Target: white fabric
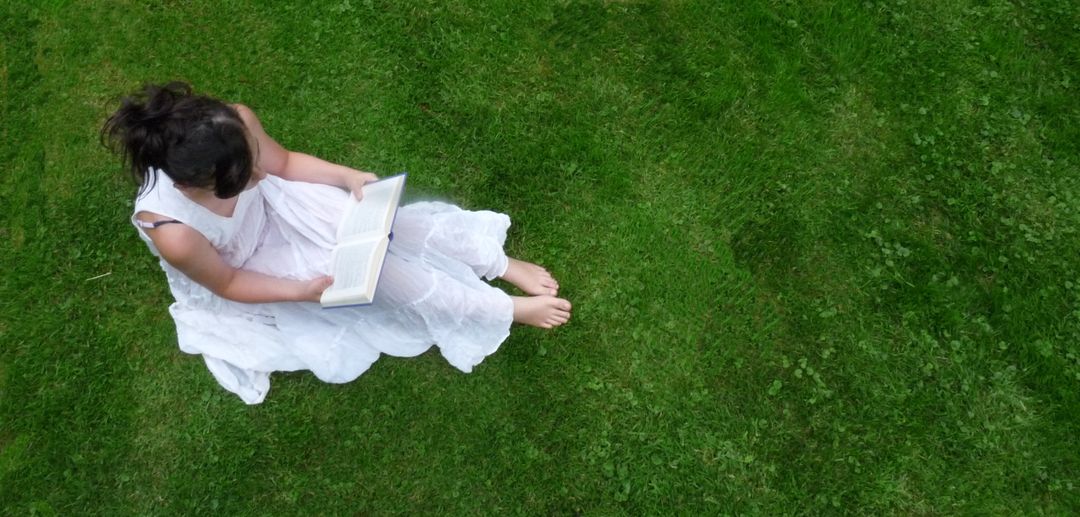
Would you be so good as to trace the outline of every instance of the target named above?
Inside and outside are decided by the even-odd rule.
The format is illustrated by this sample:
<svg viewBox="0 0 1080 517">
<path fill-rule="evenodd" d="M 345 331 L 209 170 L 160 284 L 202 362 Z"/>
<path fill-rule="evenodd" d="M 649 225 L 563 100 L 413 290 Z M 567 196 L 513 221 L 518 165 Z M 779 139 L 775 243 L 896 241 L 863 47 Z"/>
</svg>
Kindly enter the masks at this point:
<svg viewBox="0 0 1080 517">
<path fill-rule="evenodd" d="M 509 334 L 513 311 L 511 297 L 480 279 L 503 275 L 509 262 L 502 248 L 510 221 L 506 215 L 485 211 L 466 211 L 445 203 L 427 202 L 401 206 L 394 224 L 393 237 L 373 305 L 323 310 L 317 303 L 299 302 L 244 304 L 220 298 L 161 259 L 175 302 L 169 308 L 176 324 L 180 350 L 202 356 L 218 383 L 250 404 L 262 402 L 269 389 L 269 374 L 274 371 L 309 370 L 326 382 L 347 383 L 365 372 L 381 353 L 404 357 L 420 355 L 436 343 L 448 363 L 467 373 L 500 346 Z M 231 266 L 284 278 L 307 279 L 329 273 L 329 258 L 337 224 L 349 193 L 329 186 L 287 181 L 271 175 L 240 195 L 232 217 L 223 217 L 186 198 L 159 170 L 154 185 L 136 200 L 134 214 L 147 211 L 180 221 L 203 234 Z M 137 231 L 156 256 L 160 255 L 142 229 Z"/>
</svg>

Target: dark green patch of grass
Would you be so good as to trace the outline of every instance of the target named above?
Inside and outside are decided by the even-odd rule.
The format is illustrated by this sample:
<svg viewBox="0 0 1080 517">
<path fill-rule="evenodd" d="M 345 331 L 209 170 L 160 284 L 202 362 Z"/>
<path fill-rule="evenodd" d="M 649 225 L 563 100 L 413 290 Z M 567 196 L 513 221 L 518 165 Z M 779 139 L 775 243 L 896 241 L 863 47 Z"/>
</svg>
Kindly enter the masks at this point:
<svg viewBox="0 0 1080 517">
<path fill-rule="evenodd" d="M 352 0 L 255 7 L 242 2 L 53 2 L 2 7 L 0 249 L 0 513 L 149 513 L 590 513 L 1074 513 L 1077 509 L 1080 294 L 1078 215 L 1080 9 L 1065 1 L 778 2 L 389 2 Z M 95 138 L 116 96 L 147 82 L 176 79 L 257 109 L 267 129 L 287 146 L 378 172 L 411 171 L 411 198 L 437 197 L 512 215 L 509 252 L 550 266 L 575 304 L 575 321 L 553 333 L 521 328 L 471 375 L 458 374 L 433 352 L 413 360 L 384 359 L 353 384 L 325 385 L 307 373 L 277 374 L 267 402 L 251 408 L 219 389 L 198 359 L 177 352 L 162 275 L 127 223 L 132 188 Z"/>
</svg>

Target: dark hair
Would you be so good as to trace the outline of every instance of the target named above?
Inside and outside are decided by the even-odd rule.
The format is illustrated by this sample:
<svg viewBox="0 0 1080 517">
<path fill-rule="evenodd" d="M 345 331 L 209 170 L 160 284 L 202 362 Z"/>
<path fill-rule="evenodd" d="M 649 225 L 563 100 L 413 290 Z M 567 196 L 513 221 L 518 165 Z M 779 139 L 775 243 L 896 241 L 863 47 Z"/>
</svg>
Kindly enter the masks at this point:
<svg viewBox="0 0 1080 517">
<path fill-rule="evenodd" d="M 147 85 L 140 91 L 122 99 L 120 108 L 106 121 L 101 131 L 102 144 L 120 155 L 140 188 L 139 193 L 151 188 L 156 175 L 151 169 L 162 169 L 177 185 L 213 189 L 216 197 L 224 199 L 236 196 L 246 188 L 252 173 L 253 159 L 245 127 L 236 110 L 220 100 L 193 94 L 190 86 L 181 82 L 172 82 L 163 86 Z"/>
</svg>

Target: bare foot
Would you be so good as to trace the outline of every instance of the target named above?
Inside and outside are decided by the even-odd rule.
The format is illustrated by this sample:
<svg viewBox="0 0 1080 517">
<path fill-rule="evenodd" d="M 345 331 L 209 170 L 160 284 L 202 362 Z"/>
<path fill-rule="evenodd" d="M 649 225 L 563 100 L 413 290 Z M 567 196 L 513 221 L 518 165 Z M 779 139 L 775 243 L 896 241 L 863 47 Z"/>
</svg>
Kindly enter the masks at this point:
<svg viewBox="0 0 1080 517">
<path fill-rule="evenodd" d="M 558 294 L 559 284 L 546 269 L 538 265 L 513 258 L 508 258 L 509 262 L 507 269 L 502 278 L 516 286 L 528 295 L 550 295 L 554 296 Z"/>
<path fill-rule="evenodd" d="M 552 328 L 566 323 L 570 318 L 571 304 L 567 300 L 547 295 L 524 297 L 512 296 L 514 310 L 513 317 L 514 321 L 541 328 Z"/>
</svg>

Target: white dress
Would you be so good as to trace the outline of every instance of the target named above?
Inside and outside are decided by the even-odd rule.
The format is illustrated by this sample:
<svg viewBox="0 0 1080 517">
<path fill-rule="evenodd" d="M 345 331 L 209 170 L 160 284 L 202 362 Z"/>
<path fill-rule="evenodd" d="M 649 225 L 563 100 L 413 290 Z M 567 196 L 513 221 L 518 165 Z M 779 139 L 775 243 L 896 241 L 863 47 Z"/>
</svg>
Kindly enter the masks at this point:
<svg viewBox="0 0 1080 517">
<path fill-rule="evenodd" d="M 364 373 L 382 353 L 404 357 L 417 356 L 436 344 L 448 363 L 466 373 L 495 351 L 509 334 L 513 311 L 511 297 L 483 281 L 503 275 L 508 264 L 503 245 L 510 220 L 506 215 L 485 211 L 467 211 L 445 203 L 426 202 L 401 206 L 394 224 L 393 236 L 373 305 L 325 310 L 312 302 L 238 303 L 217 296 L 161 259 L 175 302 L 170 307 L 181 351 L 201 355 L 219 383 L 251 405 L 261 402 L 268 392 L 270 372 L 309 370 L 324 382 L 347 383 Z M 330 186 L 287 181 L 272 175 L 240 194 L 232 217 L 223 217 L 190 200 L 159 170 L 155 183 L 135 201 L 134 213 L 148 211 L 182 222 L 204 235 L 231 266 L 274 276 L 301 280 L 329 274 L 329 258 L 336 228 L 349 193 Z M 132 220 L 154 255 L 161 257 L 133 215 Z"/>
</svg>

